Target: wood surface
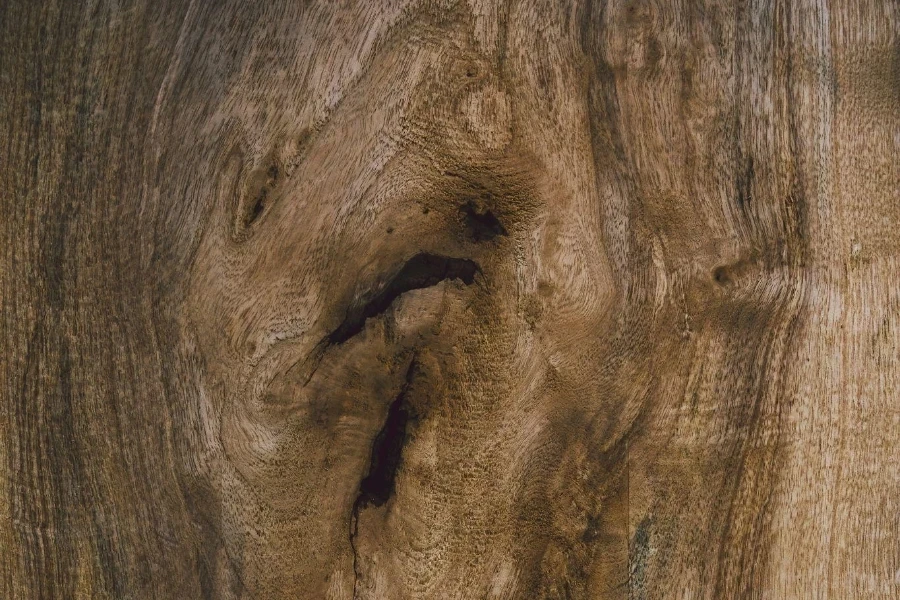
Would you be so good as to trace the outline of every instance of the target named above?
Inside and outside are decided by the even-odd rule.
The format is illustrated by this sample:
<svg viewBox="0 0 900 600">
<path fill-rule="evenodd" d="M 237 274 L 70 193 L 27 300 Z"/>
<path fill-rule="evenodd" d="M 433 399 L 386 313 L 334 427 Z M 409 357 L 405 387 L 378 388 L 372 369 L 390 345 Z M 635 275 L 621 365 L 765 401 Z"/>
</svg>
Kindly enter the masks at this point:
<svg viewBox="0 0 900 600">
<path fill-rule="evenodd" d="M 0 341 L 0 598 L 599 599 L 897 599 L 900 588 L 900 3 L 893 0 L 490 0 L 224 1 L 0 1 L 0 208 Z"/>
</svg>

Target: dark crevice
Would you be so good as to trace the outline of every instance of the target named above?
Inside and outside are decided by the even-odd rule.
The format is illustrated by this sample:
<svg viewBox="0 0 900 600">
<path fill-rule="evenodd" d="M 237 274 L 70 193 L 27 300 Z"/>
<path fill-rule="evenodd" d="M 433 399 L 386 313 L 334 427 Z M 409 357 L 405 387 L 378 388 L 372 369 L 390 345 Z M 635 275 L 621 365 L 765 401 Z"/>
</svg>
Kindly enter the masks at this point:
<svg viewBox="0 0 900 600">
<path fill-rule="evenodd" d="M 471 200 L 464 204 L 460 209 L 463 214 L 466 226 L 470 237 L 476 242 L 492 240 L 498 236 L 507 236 L 508 232 L 496 216 L 479 201 Z"/>
<path fill-rule="evenodd" d="M 256 197 L 245 219 L 245 226 L 249 226 L 258 219 L 265 209 L 265 203 L 268 193 L 267 189 L 263 188 Z"/>
<path fill-rule="evenodd" d="M 468 285 L 474 283 L 475 275 L 481 272 L 480 266 L 473 260 L 421 253 L 408 260 L 396 275 L 366 304 L 348 311 L 348 316 L 334 331 L 322 338 L 305 360 L 301 372 L 305 374 L 303 387 L 311 381 L 329 348 L 334 345 L 339 345 L 362 331 L 368 319 L 383 314 L 399 296 L 408 291 L 430 287 L 446 280 L 457 279 Z"/>
<path fill-rule="evenodd" d="M 353 557 L 354 585 L 353 598 L 357 597 L 357 585 L 359 580 L 358 551 L 356 544 L 360 511 L 369 506 L 381 507 L 394 495 L 397 472 L 401 462 L 402 453 L 407 437 L 407 430 L 410 420 L 415 419 L 415 415 L 405 398 L 415 376 L 416 363 L 414 359 L 408 367 L 404 383 L 400 391 L 390 406 L 383 425 L 373 441 L 369 467 L 367 474 L 360 483 L 359 493 L 353 505 L 350 523 L 349 539 Z"/>
<path fill-rule="evenodd" d="M 414 377 L 415 361 L 408 368 L 404 384 L 397 396 L 390 406 L 384 423 L 373 442 L 369 469 L 367 475 L 361 482 L 358 503 L 360 509 L 370 505 L 379 507 L 385 504 L 394 493 L 396 474 L 400 464 L 401 456 L 407 433 L 407 425 L 414 416 L 406 400 L 406 394 Z"/>
<path fill-rule="evenodd" d="M 353 592 L 352 599 L 356 600 L 357 596 L 357 589 L 360 576 L 358 561 L 358 550 L 356 546 L 356 539 L 358 531 L 359 498 L 354 505 L 351 516 L 349 538 L 352 553 L 353 569 Z"/>
<path fill-rule="evenodd" d="M 419 253 L 409 260 L 381 291 L 376 294 L 369 302 L 350 312 L 344 322 L 327 337 L 328 344 L 340 344 L 361 332 L 367 319 L 377 316 L 385 312 L 397 298 L 408 291 L 431 287 L 445 280 L 458 279 L 467 285 L 472 285 L 476 273 L 480 272 L 480 266 L 472 260 L 449 257 L 424 253 Z"/>
<path fill-rule="evenodd" d="M 243 221 L 244 227 L 250 227 L 264 213 L 268 203 L 269 196 L 279 183 L 280 173 L 278 166 L 273 164 L 268 168 L 263 177 L 257 177 L 258 191 L 245 211 Z"/>
</svg>

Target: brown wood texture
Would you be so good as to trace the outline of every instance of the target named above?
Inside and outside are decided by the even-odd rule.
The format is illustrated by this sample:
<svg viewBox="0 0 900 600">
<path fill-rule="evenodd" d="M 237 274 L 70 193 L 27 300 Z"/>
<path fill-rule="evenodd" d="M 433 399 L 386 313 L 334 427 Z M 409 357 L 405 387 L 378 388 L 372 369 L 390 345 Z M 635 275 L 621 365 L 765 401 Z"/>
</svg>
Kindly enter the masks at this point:
<svg viewBox="0 0 900 600">
<path fill-rule="evenodd" d="M 46 1 L 6 0 L 0 3 L 2 331 L 0 430 L 0 598 L 655 599 L 897 599 L 900 589 L 900 4 L 892 0 L 596 0 Z"/>
</svg>

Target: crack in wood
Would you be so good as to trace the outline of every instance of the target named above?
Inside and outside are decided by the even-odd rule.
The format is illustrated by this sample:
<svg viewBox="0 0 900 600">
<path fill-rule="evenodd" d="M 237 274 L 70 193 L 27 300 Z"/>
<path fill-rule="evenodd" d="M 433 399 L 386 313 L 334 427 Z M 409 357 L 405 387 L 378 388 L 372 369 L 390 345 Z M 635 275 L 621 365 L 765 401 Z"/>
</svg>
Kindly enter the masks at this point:
<svg viewBox="0 0 900 600">
<path fill-rule="evenodd" d="M 362 331 L 368 319 L 383 315 L 397 298 L 409 291 L 431 287 L 447 280 L 461 280 L 466 286 L 475 282 L 475 275 L 482 272 L 478 263 L 473 260 L 426 253 L 418 253 L 406 262 L 392 279 L 365 304 L 358 308 L 349 310 L 347 316 L 339 326 L 320 341 L 305 360 L 308 373 L 304 379 L 304 388 L 311 381 L 329 347 L 342 344 Z"/>
<path fill-rule="evenodd" d="M 329 344 L 341 344 L 362 331 L 366 321 L 384 313 L 398 297 L 409 291 L 431 287 L 445 280 L 458 279 L 469 285 L 473 283 L 476 273 L 481 271 L 480 266 L 472 260 L 420 252 L 407 261 L 396 275 L 370 300 L 362 306 L 350 312 L 340 326 L 331 333 L 327 339 Z"/>
<path fill-rule="evenodd" d="M 360 511 L 371 505 L 377 507 L 383 506 L 394 495 L 396 480 L 407 436 L 407 428 L 411 420 L 415 420 L 416 416 L 407 401 L 407 395 L 418 368 L 414 357 L 410 362 L 402 387 L 389 407 L 384 423 L 373 441 L 368 472 L 361 482 L 358 496 L 354 502 L 350 522 L 350 543 L 353 555 L 354 584 L 353 589 L 353 599 L 357 598 L 357 590 L 359 578 L 359 553 L 356 545 Z"/>
</svg>

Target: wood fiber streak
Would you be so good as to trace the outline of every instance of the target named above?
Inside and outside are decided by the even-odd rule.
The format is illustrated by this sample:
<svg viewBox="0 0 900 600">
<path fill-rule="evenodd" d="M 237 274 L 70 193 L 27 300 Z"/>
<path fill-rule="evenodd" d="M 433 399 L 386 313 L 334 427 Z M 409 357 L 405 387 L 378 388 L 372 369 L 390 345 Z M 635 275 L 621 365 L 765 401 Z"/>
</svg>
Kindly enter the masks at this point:
<svg viewBox="0 0 900 600">
<path fill-rule="evenodd" d="M 129 1 L 1 0 L 0 297 L 0 598 L 220 599 L 896 599 L 900 593 L 900 8 L 895 0 L 591 0 Z"/>
</svg>

